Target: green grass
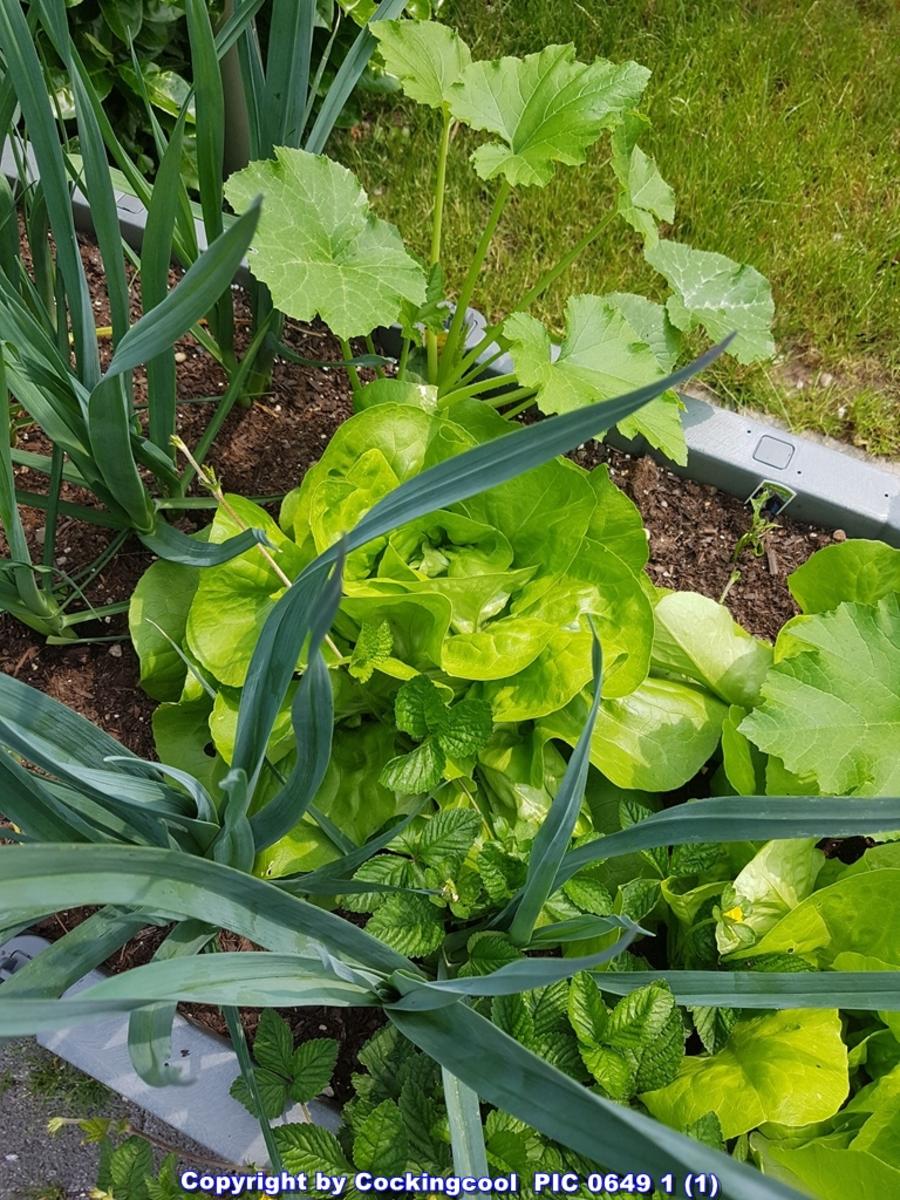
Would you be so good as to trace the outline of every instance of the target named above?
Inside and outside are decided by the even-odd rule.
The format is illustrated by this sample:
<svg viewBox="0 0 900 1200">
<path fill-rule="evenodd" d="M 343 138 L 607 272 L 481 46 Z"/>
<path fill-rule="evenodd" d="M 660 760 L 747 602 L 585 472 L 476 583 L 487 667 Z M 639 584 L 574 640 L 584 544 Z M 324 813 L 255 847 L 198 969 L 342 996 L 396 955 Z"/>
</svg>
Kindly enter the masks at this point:
<svg viewBox="0 0 900 1200">
<path fill-rule="evenodd" d="M 721 367 L 709 380 L 728 400 L 777 415 L 795 428 L 831 433 L 880 454 L 900 454 L 900 173 L 897 168 L 900 145 L 900 6 L 890 0 L 606 0 L 504 0 L 463 4 L 447 0 L 441 18 L 456 26 L 479 58 L 530 52 L 547 43 L 573 40 L 581 57 L 635 58 L 653 70 L 643 107 L 654 123 L 644 143 L 677 193 L 678 211 L 669 235 L 753 264 L 771 278 L 777 305 L 778 362 L 755 368 Z M 586 168 L 562 168 L 547 189 L 521 189 L 508 211 L 475 303 L 493 317 L 509 311 L 538 272 L 602 215 L 614 198 L 602 143 Z M 362 177 L 380 214 L 396 222 L 419 254 L 427 251 L 437 121 L 435 114 L 392 97 L 371 100 L 369 117 L 334 149 Z M 617 221 L 536 308 L 557 327 L 566 294 L 579 291 L 636 290 L 660 296 L 660 281 L 641 261 L 636 235 Z M 449 285 L 458 286 L 486 214 L 490 194 L 465 161 L 471 139 L 459 135 L 452 158 L 445 224 Z"/>
<path fill-rule="evenodd" d="M 105 1085 L 59 1058 L 39 1050 L 34 1050 L 26 1055 L 27 1073 L 26 1087 L 33 1096 L 67 1106 L 73 1111 L 71 1115 L 84 1116 L 89 1115 L 109 1104 L 114 1095 Z"/>
</svg>

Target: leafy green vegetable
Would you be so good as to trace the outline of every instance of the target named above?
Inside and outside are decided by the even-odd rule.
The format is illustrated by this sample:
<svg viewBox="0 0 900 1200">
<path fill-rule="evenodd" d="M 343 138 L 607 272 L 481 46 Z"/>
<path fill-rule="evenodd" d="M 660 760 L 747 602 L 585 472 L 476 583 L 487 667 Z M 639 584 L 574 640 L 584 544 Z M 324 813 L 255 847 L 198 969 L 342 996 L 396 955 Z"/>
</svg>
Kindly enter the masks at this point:
<svg viewBox="0 0 900 1200">
<path fill-rule="evenodd" d="M 545 413 L 565 412 L 661 378 L 665 373 L 651 347 L 643 341 L 617 306 L 599 296 L 582 295 L 570 297 L 567 306 L 567 332 L 557 357 L 553 356 L 549 334 L 539 320 L 524 313 L 515 313 L 504 322 L 504 334 L 510 343 L 518 378 L 523 385 L 537 388 L 537 406 Z M 688 460 L 679 414 L 681 404 L 672 392 L 654 400 L 618 426 L 626 436 L 643 435 L 654 446 L 682 465 Z"/>
<path fill-rule="evenodd" d="M 760 686 L 773 659 L 769 646 L 750 635 L 737 624 L 723 605 L 697 593 L 679 591 L 663 596 L 654 608 L 654 635 L 652 662 L 656 670 L 688 679 L 700 684 L 728 703 L 750 707 L 758 701 Z"/>
<path fill-rule="evenodd" d="M 722 955 L 752 945 L 811 894 L 824 858 L 812 839 L 768 842 L 748 863 L 722 895 L 721 915 L 716 928 L 716 942 Z"/>
<path fill-rule="evenodd" d="M 678 330 L 688 332 L 699 323 L 714 340 L 728 332 L 737 332 L 731 351 L 739 361 L 747 363 L 770 357 L 775 349 L 770 330 L 774 312 L 771 290 L 766 279 L 752 267 L 738 264 L 718 253 L 694 249 L 682 243 L 662 239 L 656 245 L 645 248 L 646 261 L 666 278 L 674 292 L 666 303 L 670 319 Z"/>
<path fill-rule="evenodd" d="M 895 595 L 884 596 L 876 605 L 842 604 L 832 613 L 795 618 L 782 629 L 776 647 L 776 661 L 762 685 L 762 702 L 743 721 L 739 729 L 761 749 L 780 758 L 791 772 L 811 775 L 825 794 L 887 795 L 900 788 L 900 769 L 895 751 L 900 733 L 900 695 L 895 684 L 900 676 L 900 603 Z"/>
<path fill-rule="evenodd" d="M 900 550 L 874 540 L 851 539 L 821 548 L 788 577 L 788 587 L 803 613 L 821 613 L 836 609 L 841 602 L 874 604 L 883 597 L 900 591 Z"/>
<path fill-rule="evenodd" d="M 765 933 L 751 950 L 737 951 L 736 958 L 775 953 L 800 955 L 816 965 L 831 966 L 839 954 L 857 953 L 900 966 L 900 870 L 896 867 L 877 867 L 871 870 L 846 874 L 830 885 L 812 893 Z"/>
<path fill-rule="evenodd" d="M 498 138 L 479 147 L 472 156 L 476 172 L 485 180 L 501 176 L 512 185 L 546 185 L 552 177 L 554 161 L 574 166 L 585 161 L 586 151 L 625 109 L 637 104 L 650 73 L 634 62 L 618 66 L 600 59 L 589 65 L 576 61 L 574 46 L 551 46 L 520 59 L 508 58 L 470 64 L 451 88 L 451 110 L 454 117 L 473 128 L 494 134 Z"/>
<path fill-rule="evenodd" d="M 249 261 L 254 274 L 268 286 L 278 307 L 296 319 L 309 321 L 319 314 L 341 339 L 371 332 L 378 325 L 389 325 L 399 317 L 404 300 L 419 306 L 425 299 L 425 273 L 406 251 L 397 229 L 370 213 L 366 197 L 352 173 L 332 160 L 297 149 L 277 147 L 275 161 L 257 162 L 231 176 L 225 186 L 225 194 L 234 208 L 243 208 L 245 197 L 263 195 L 265 203 Z"/>
<path fill-rule="evenodd" d="M 471 52 L 455 30 L 434 21 L 393 21 L 374 21 L 369 27 L 378 40 L 380 52 L 388 71 L 398 79 L 405 94 L 417 102 L 439 109 L 453 100 L 451 87 L 471 63 Z"/>
<path fill-rule="evenodd" d="M 686 1057 L 675 1080 L 664 1088 L 645 1092 L 640 1099 L 657 1119 L 682 1129 L 711 1111 L 716 1112 L 724 1137 L 732 1138 L 769 1121 L 797 1127 L 832 1117 L 848 1093 L 847 1051 L 841 1039 L 839 1015 L 833 1011 L 785 1010 L 774 1014 L 736 1023 L 726 1047 L 713 1056 Z"/>
</svg>

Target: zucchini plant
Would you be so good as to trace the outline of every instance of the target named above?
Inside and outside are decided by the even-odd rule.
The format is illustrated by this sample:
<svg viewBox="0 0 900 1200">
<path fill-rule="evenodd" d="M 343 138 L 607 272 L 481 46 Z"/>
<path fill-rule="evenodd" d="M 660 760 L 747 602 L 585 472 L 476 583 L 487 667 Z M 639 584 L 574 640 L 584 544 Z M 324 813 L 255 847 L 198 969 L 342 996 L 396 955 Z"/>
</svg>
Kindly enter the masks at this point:
<svg viewBox="0 0 900 1200">
<path fill-rule="evenodd" d="M 256 193 L 267 199 L 248 262 L 254 274 L 268 285 L 277 308 L 304 321 L 318 314 L 345 343 L 344 359 L 351 360 L 349 340 L 395 321 L 404 333 L 394 390 L 407 381 L 424 382 L 442 402 L 479 394 L 511 415 L 535 406 L 543 413 L 565 412 L 663 376 L 677 361 L 691 332 L 699 326 L 714 340 L 734 331 L 729 351 L 744 363 L 771 356 L 773 304 L 768 282 L 753 268 L 660 236 L 659 223 L 674 220 L 674 193 L 639 142 L 648 122 L 636 109 L 650 74 L 637 63 L 578 62 L 573 45 L 550 46 L 524 57 L 479 62 L 454 31 L 435 21 L 383 20 L 371 24 L 384 62 L 409 97 L 442 113 L 431 220 L 431 251 L 427 268 L 414 261 L 394 227 L 376 217 L 356 178 L 342 167 L 290 147 L 275 147 L 275 158 L 253 164 L 229 178 L 224 194 L 239 209 Z M 508 317 L 470 330 L 467 313 L 500 223 L 516 189 L 550 185 L 559 166 L 578 166 L 607 133 L 619 199 L 558 262 L 548 265 Z M 664 278 L 671 291 L 664 305 L 621 291 L 571 297 L 566 308 L 564 341 L 556 351 L 546 328 L 527 310 L 617 215 L 640 236 L 645 261 Z M 444 294 L 441 248 L 447 165 L 456 123 L 488 136 L 471 156 L 473 167 L 494 198 L 451 313 Z M 677 395 L 663 394 L 618 426 L 627 437 L 641 435 L 675 462 L 687 461 Z M 507 375 L 484 378 L 484 367 L 509 351 L 515 369 Z M 368 402 L 351 367 L 351 377 L 360 405 Z M 410 350 L 424 341 L 421 361 Z"/>
</svg>

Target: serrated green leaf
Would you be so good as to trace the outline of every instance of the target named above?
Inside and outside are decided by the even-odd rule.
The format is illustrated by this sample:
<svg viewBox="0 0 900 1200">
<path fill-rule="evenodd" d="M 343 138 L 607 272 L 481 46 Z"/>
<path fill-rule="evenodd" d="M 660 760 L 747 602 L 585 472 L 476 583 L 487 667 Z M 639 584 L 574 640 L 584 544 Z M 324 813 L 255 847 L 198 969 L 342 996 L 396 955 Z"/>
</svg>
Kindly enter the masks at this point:
<svg viewBox="0 0 900 1200">
<path fill-rule="evenodd" d="M 675 215 L 675 203 L 673 190 L 662 177 L 654 160 L 637 145 L 637 140 L 649 123 L 637 114 L 629 113 L 613 133 L 611 163 L 622 190 L 618 204 L 618 213 L 652 245 L 658 240 L 656 218 L 671 223 Z"/>
<path fill-rule="evenodd" d="M 589 1073 L 600 1086 L 605 1094 L 615 1100 L 626 1100 L 634 1094 L 636 1065 L 633 1058 L 624 1051 L 608 1045 L 579 1042 L 579 1050 L 583 1062 Z"/>
<path fill-rule="evenodd" d="M 362 683 L 368 683 L 375 669 L 383 663 L 391 654 L 393 647 L 393 639 L 389 623 L 385 619 L 378 624 L 364 622 L 348 665 L 348 672 Z"/>
<path fill-rule="evenodd" d="M 265 1009 L 261 1014 L 253 1045 L 253 1057 L 259 1066 L 280 1075 L 287 1076 L 291 1075 L 294 1050 L 293 1037 L 288 1023 L 272 1009 Z"/>
<path fill-rule="evenodd" d="M 397 77 L 404 93 L 416 102 L 439 109 L 451 100 L 451 86 L 472 61 L 470 49 L 454 30 L 438 22 L 407 20 L 374 21 L 369 27 L 378 41 L 381 54 L 388 72 Z"/>
<path fill-rule="evenodd" d="M 659 898 L 660 884 L 658 880 L 651 879 L 637 878 L 620 886 L 615 907 L 618 912 L 636 922 L 643 920 L 654 908 Z"/>
<path fill-rule="evenodd" d="M 534 1042 L 535 1034 L 533 1016 L 529 1006 L 523 994 L 495 997 L 491 1004 L 491 1021 L 525 1047 L 531 1047 Z"/>
<path fill-rule="evenodd" d="M 353 1157 L 355 1166 L 361 1169 L 389 1175 L 402 1171 L 406 1166 L 408 1153 L 407 1136 L 403 1118 L 397 1103 L 388 1099 L 379 1104 L 367 1117 L 356 1134 L 353 1144 Z"/>
<path fill-rule="evenodd" d="M 447 713 L 446 704 L 435 684 L 425 675 L 417 675 L 401 686 L 395 698 L 394 711 L 397 728 L 419 741 L 425 739 L 429 734 L 437 731 L 445 721 Z"/>
<path fill-rule="evenodd" d="M 695 1029 L 707 1053 L 714 1054 L 725 1045 L 738 1018 L 738 1014 L 736 1010 L 714 1006 L 698 1006 L 690 1008 Z"/>
<path fill-rule="evenodd" d="M 524 882 L 526 871 L 524 862 L 512 855 L 507 853 L 496 843 L 486 843 L 477 854 L 477 870 L 489 898 L 496 904 L 511 897 Z"/>
<path fill-rule="evenodd" d="M 620 308 L 598 296 L 580 295 L 568 298 L 565 335 L 558 358 L 552 359 L 550 335 L 538 319 L 523 313 L 514 313 L 504 322 L 503 333 L 511 341 L 511 352 L 521 384 L 538 389 L 537 404 L 544 413 L 565 413 L 664 377 L 664 372 L 652 348 L 633 330 Z M 686 451 L 680 416 L 681 405 L 676 395 L 670 392 L 658 397 L 617 425 L 625 437 L 643 436 L 675 462 L 686 463 Z"/>
<path fill-rule="evenodd" d="M 437 787 L 442 778 L 445 762 L 443 753 L 434 739 L 430 739 L 408 753 L 391 759 L 383 768 L 378 779 L 383 786 L 403 795 L 419 795 L 431 791 Z"/>
<path fill-rule="evenodd" d="M 275 1127 L 273 1131 L 285 1168 L 295 1174 L 305 1172 L 312 1175 L 317 1171 L 324 1171 L 335 1175 L 352 1176 L 355 1169 L 345 1155 L 338 1140 L 333 1133 L 317 1125 L 291 1123 Z"/>
<path fill-rule="evenodd" d="M 466 809 L 443 809 L 426 821 L 416 844 L 416 855 L 432 867 L 458 866 L 469 851 L 482 828 L 482 820 L 478 814 Z"/>
<path fill-rule="evenodd" d="M 699 250 L 675 241 L 661 240 L 654 246 L 645 248 L 645 260 L 668 280 L 673 292 L 666 305 L 672 323 L 684 333 L 701 324 L 711 339 L 717 340 L 729 333 L 737 333 L 728 350 L 743 364 L 771 358 L 776 347 L 770 331 L 775 311 L 770 286 L 766 278 L 751 266 L 737 263 L 721 254 Z"/>
<path fill-rule="evenodd" d="M 667 1085 L 675 1076 L 684 1054 L 685 1030 L 677 1009 L 673 1007 L 659 1034 L 645 1044 L 639 1056 L 639 1063 L 636 1074 L 635 1087 L 638 1092 Z"/>
<path fill-rule="evenodd" d="M 523 58 L 507 58 L 470 64 L 451 88 L 451 111 L 456 118 L 473 128 L 495 134 L 499 140 L 481 145 L 472 156 L 477 174 L 485 180 L 502 175 L 511 185 L 545 185 L 552 178 L 555 162 L 576 166 L 585 161 L 586 151 L 626 108 L 636 105 L 649 77 L 649 71 L 633 62 L 617 65 L 599 59 L 589 65 L 577 61 L 573 45 L 550 46 Z"/>
<path fill-rule="evenodd" d="M 421 895 L 400 893 L 388 896 L 378 908 L 366 927 L 367 932 L 401 953 L 414 957 L 420 957 L 434 952 L 441 944 L 445 933 L 440 910 Z"/>
<path fill-rule="evenodd" d="M 607 916 L 613 912 L 613 899 L 608 889 L 597 880 L 589 879 L 582 879 L 575 877 L 565 883 L 562 890 L 565 896 L 583 912 L 598 916 Z"/>
<path fill-rule="evenodd" d="M 153 1160 L 151 1147 L 146 1140 L 138 1136 L 132 1136 L 113 1150 L 109 1162 L 109 1177 L 112 1191 L 116 1197 L 122 1200 L 146 1200 L 146 1181 L 153 1171 Z"/>
<path fill-rule="evenodd" d="M 437 742 L 446 755 L 452 759 L 459 760 L 473 757 L 485 747 L 490 739 L 493 727 L 491 707 L 486 700 L 467 696 L 449 710 L 436 734 Z"/>
<path fill-rule="evenodd" d="M 257 162 L 230 177 L 224 191 L 233 208 L 242 209 L 249 198 L 263 194 L 263 210 L 248 258 L 252 273 L 269 287 L 276 307 L 298 320 L 308 321 L 319 315 L 340 338 L 349 339 L 398 320 L 404 300 L 420 306 L 425 300 L 425 275 L 419 264 L 408 254 L 395 227 L 371 214 L 366 196 L 353 174 L 333 160 L 297 149 L 277 147 L 275 161 Z"/>
<path fill-rule="evenodd" d="M 510 963 L 520 959 L 523 955 L 504 933 L 487 931 L 474 934 L 467 942 L 468 959 L 458 973 L 462 977 L 486 975 Z"/>
<path fill-rule="evenodd" d="M 720 1123 L 714 1112 L 708 1112 L 685 1128 L 684 1132 L 697 1140 L 718 1150 L 724 1150 L 725 1146 Z"/>
<path fill-rule="evenodd" d="M 290 1089 L 291 1098 L 302 1103 L 306 1103 L 318 1096 L 330 1082 L 338 1056 L 338 1044 L 334 1039 L 324 1038 L 314 1038 L 301 1043 L 294 1052 L 292 1060 L 292 1070 L 293 1078 Z"/>
<path fill-rule="evenodd" d="M 568 997 L 568 1019 L 579 1040 L 587 1044 L 598 1042 L 602 1039 L 608 1020 L 608 1013 L 595 978 L 588 973 L 582 971 L 570 981 Z"/>
<path fill-rule="evenodd" d="M 871 796 L 897 794 L 900 789 L 900 760 L 895 752 L 900 736 L 900 601 L 893 595 L 883 597 L 876 606 L 843 603 L 831 613 L 797 618 L 783 627 L 776 649 L 776 665 L 768 672 L 762 687 L 762 701 L 743 721 L 738 729 L 762 750 L 781 759 L 792 773 L 813 775 L 823 793 Z"/>
<path fill-rule="evenodd" d="M 626 829 L 646 819 L 652 815 L 652 810 L 646 807 L 627 795 L 620 799 L 618 809 L 620 829 Z M 643 857 L 652 865 L 659 875 L 664 876 L 668 873 L 668 854 L 665 847 L 655 847 L 642 853 Z"/>
<path fill-rule="evenodd" d="M 680 332 L 672 325 L 665 306 L 652 301 L 643 296 L 630 293 L 606 293 L 600 299 L 619 310 L 641 341 L 649 345 L 664 371 L 671 371 L 677 360 L 682 348 L 682 338 Z"/>
<path fill-rule="evenodd" d="M 263 1108 L 265 1117 L 271 1120 L 278 1118 L 284 1113 L 289 1097 L 289 1080 L 282 1074 L 259 1067 L 254 1069 L 256 1082 Z M 230 1089 L 230 1095 L 237 1100 L 255 1117 L 259 1117 L 253 1096 L 243 1076 L 239 1075 L 233 1082 Z"/>
</svg>

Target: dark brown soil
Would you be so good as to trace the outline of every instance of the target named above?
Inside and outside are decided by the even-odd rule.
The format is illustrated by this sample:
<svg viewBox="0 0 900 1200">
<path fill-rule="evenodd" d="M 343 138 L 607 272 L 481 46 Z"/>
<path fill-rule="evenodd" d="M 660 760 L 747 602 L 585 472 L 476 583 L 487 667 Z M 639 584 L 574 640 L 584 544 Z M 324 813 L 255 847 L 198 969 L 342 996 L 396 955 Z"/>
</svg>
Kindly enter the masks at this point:
<svg viewBox="0 0 900 1200">
<path fill-rule="evenodd" d="M 685 481 L 646 458 L 635 459 L 605 446 L 591 444 L 571 456 L 584 467 L 607 462 L 613 478 L 638 504 L 649 532 L 651 578 L 661 586 L 694 590 L 718 599 L 732 574 L 734 545 L 750 524 L 747 505 L 710 487 Z M 277 363 L 270 392 L 248 408 L 236 407 L 228 417 L 209 457 L 226 489 L 249 495 L 274 496 L 294 487 L 352 408 L 344 374 Z M 154 705 L 139 689 L 136 658 L 128 641 L 124 615 L 79 627 L 84 636 L 119 639 L 67 646 L 47 645 L 37 633 L 0 614 L 0 669 L 25 681 L 84 714 L 141 756 L 153 757 L 150 719 Z M 740 562 L 741 578 L 731 589 L 727 601 L 736 618 L 754 634 L 771 638 L 796 610 L 785 585 L 786 576 L 833 535 L 785 520 L 768 536 L 762 557 L 745 554 Z M 339 1101 L 347 1098 L 359 1048 L 383 1019 L 378 1012 L 366 1010 L 284 1009 L 297 1038 L 334 1036 L 342 1047 L 333 1088 Z M 126 600 L 153 556 L 131 537 L 86 593 L 94 605 Z M 179 346 L 178 386 L 180 401 L 220 396 L 226 386 L 224 372 L 188 339 Z M 59 562 L 72 575 L 87 566 L 107 544 L 109 533 L 66 517 L 59 524 Z M 337 359 L 341 351 L 327 330 L 287 324 L 284 340 L 308 359 Z M 149 961 L 166 931 L 149 927 L 105 964 L 114 973 Z M 211 403 L 183 404 L 179 411 L 179 431 L 189 446 L 195 444 L 215 408 Z M 101 268 L 95 248 L 85 243 L 84 254 L 97 303 L 98 325 L 107 320 Z M 40 931 L 53 939 L 80 922 L 91 910 L 74 910 L 43 921 Z M 39 556 L 44 516 L 38 509 L 25 509 L 24 516 L 31 547 Z M 218 1010 L 187 1005 L 185 1014 L 220 1033 L 226 1032 Z M 26 431 L 19 443 L 32 450 L 48 450 L 40 432 Z M 248 328 L 249 315 L 245 296 L 236 292 L 237 328 Z M 43 491 L 42 478 L 22 469 L 19 486 L 32 491 Z M 242 1019 L 252 1038 L 260 1010 L 243 1010 Z M 67 485 L 64 498 L 90 505 L 90 497 Z M 221 938 L 224 948 L 250 948 L 227 932 Z M 181 520 L 186 530 L 204 523 L 203 512 Z M 141 376 L 136 379 L 140 403 Z"/>
<path fill-rule="evenodd" d="M 648 457 L 634 458 L 606 446 L 594 444 L 572 454 L 573 459 L 588 468 L 603 460 L 609 464 L 611 477 L 637 504 L 649 533 L 650 559 L 647 570 L 657 586 L 699 592 L 719 601 L 734 567 L 740 571 L 740 577 L 727 593 L 727 604 L 736 620 L 755 635 L 773 640 L 783 624 L 798 612 L 786 585 L 786 578 L 816 550 L 836 539 L 832 533 L 782 517 L 763 540 L 764 554 L 757 556 L 747 550 L 735 564 L 733 557 L 738 540 L 750 526 L 750 509 L 744 502 L 713 487 L 680 478 Z"/>
</svg>

